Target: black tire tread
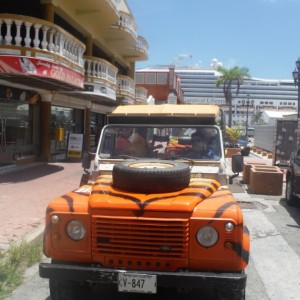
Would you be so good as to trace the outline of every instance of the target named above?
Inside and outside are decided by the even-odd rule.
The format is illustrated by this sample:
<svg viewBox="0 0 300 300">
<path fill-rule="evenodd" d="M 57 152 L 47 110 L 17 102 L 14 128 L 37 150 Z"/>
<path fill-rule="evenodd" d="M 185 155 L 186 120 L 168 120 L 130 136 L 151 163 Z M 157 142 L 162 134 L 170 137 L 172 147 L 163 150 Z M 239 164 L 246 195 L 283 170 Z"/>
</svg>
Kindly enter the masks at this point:
<svg viewBox="0 0 300 300">
<path fill-rule="evenodd" d="M 190 170 L 188 165 L 182 163 L 167 161 L 153 161 L 149 160 L 147 161 L 133 161 L 116 164 L 113 169 L 113 186 L 119 189 L 131 192 L 151 194 L 149 193 L 162 193 L 178 191 L 184 189 L 189 185 L 190 177 Z M 131 166 L 136 163 L 145 164 L 145 165 L 149 164 L 158 163 L 172 165 L 172 168 L 136 168 Z"/>
</svg>

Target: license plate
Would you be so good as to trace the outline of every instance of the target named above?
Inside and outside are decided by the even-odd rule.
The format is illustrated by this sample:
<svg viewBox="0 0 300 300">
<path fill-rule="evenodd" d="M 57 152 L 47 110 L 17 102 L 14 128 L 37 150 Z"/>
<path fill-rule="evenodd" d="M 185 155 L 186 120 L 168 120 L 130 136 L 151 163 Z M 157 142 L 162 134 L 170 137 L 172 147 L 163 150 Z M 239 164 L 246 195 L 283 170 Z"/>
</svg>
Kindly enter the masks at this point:
<svg viewBox="0 0 300 300">
<path fill-rule="evenodd" d="M 121 292 L 143 293 L 156 293 L 157 291 L 157 286 L 156 284 L 157 280 L 157 276 L 155 275 L 142 274 L 124 273 L 118 273 L 118 291 Z"/>
</svg>

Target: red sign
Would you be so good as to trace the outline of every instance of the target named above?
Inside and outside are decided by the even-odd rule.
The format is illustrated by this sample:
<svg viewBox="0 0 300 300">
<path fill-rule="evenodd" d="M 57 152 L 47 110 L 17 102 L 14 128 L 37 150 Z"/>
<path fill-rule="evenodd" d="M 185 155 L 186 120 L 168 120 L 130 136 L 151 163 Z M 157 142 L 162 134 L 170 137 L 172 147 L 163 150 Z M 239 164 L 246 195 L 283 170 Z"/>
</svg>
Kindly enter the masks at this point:
<svg viewBox="0 0 300 300">
<path fill-rule="evenodd" d="M 41 77 L 50 78 L 73 85 L 75 87 L 80 88 L 84 88 L 84 76 L 67 68 L 57 64 L 44 60 L 34 58 L 30 57 L 8 56 L 0 56 L 0 73 L 6 73 L 21 74 Z"/>
</svg>

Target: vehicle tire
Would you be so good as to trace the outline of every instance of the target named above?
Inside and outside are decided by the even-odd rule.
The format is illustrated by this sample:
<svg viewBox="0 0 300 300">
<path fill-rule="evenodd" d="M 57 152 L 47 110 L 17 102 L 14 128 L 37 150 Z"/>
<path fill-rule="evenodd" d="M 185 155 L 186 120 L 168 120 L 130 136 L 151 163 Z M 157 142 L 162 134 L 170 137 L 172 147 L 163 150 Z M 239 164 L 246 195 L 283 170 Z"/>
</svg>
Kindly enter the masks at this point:
<svg viewBox="0 0 300 300">
<path fill-rule="evenodd" d="M 183 163 L 174 162 L 163 160 L 141 160 L 137 161 L 124 162 L 119 164 L 115 164 L 113 170 L 113 185 L 115 188 L 131 192 L 151 194 L 149 193 L 162 193 L 178 191 L 183 189 L 189 186 L 190 176 L 190 170 L 189 166 Z"/>
<path fill-rule="evenodd" d="M 81 286 L 80 282 L 72 281 L 63 281 L 50 279 L 49 282 L 50 295 L 52 300 L 84 300 L 89 299 L 91 295 L 92 289 L 90 286 L 82 284 Z"/>
<path fill-rule="evenodd" d="M 286 201 L 288 205 L 293 206 L 299 205 L 299 200 L 293 193 L 293 189 L 291 177 L 288 177 L 286 182 L 286 186 L 285 195 Z"/>
</svg>

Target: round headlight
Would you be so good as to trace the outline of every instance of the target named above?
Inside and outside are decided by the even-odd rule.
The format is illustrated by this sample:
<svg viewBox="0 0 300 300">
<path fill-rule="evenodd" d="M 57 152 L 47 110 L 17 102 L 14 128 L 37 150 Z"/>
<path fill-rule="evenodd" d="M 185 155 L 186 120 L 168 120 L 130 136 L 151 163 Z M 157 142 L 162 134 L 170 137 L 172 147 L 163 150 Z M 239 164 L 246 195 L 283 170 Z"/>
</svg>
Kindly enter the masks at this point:
<svg viewBox="0 0 300 300">
<path fill-rule="evenodd" d="M 67 233 L 69 237 L 73 240 L 77 240 L 75 241 L 81 240 L 85 237 L 86 233 L 86 230 L 84 226 L 80 221 L 76 220 L 73 220 L 69 222 L 67 226 Z"/>
<path fill-rule="evenodd" d="M 196 238 L 198 242 L 201 246 L 207 247 L 211 247 L 217 242 L 218 238 L 218 233 L 216 229 L 210 226 L 205 226 L 198 230 L 198 231 L 196 235 Z"/>
</svg>

